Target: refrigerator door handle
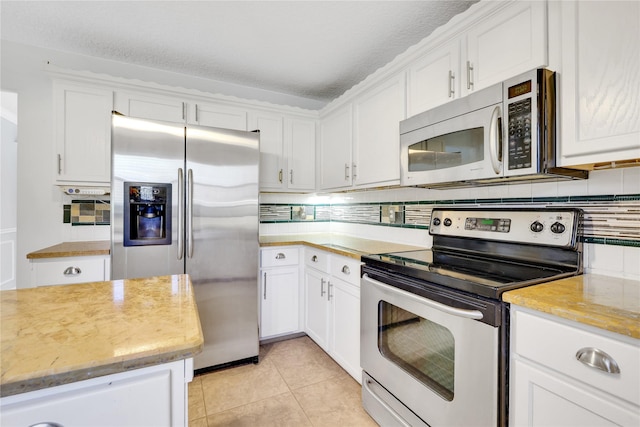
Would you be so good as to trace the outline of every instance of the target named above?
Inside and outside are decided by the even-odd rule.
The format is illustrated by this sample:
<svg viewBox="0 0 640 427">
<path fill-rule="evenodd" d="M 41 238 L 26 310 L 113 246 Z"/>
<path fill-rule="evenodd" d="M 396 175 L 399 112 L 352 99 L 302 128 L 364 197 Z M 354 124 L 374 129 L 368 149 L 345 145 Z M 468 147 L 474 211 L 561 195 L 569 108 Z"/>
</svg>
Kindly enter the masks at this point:
<svg viewBox="0 0 640 427">
<path fill-rule="evenodd" d="M 182 261 L 184 254 L 184 230 L 183 226 L 184 222 L 184 199 L 183 195 L 184 185 L 184 174 L 182 168 L 178 168 L 178 228 L 177 226 L 178 234 L 178 240 L 177 259 Z"/>
<path fill-rule="evenodd" d="M 187 203 L 186 222 L 187 244 L 187 257 L 192 258 L 193 256 L 193 226 L 192 222 L 193 218 L 193 173 L 192 169 L 188 169 L 187 182 Z"/>
</svg>

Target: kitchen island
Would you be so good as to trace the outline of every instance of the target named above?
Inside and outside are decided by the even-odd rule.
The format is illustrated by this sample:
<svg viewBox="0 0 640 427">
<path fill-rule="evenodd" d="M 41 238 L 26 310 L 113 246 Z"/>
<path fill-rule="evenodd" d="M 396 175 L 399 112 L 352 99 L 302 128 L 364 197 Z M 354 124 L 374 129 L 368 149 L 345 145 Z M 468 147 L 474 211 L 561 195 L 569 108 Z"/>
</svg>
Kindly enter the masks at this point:
<svg viewBox="0 0 640 427">
<path fill-rule="evenodd" d="M 0 295 L 1 324 L 1 395 L 0 408 L 2 425 L 30 425 L 40 422 L 56 422 L 60 424 L 167 425 L 186 425 L 187 384 L 193 378 L 192 357 L 202 349 L 203 338 L 192 286 L 188 275 L 173 275 L 140 279 L 120 280 L 2 291 Z"/>
</svg>

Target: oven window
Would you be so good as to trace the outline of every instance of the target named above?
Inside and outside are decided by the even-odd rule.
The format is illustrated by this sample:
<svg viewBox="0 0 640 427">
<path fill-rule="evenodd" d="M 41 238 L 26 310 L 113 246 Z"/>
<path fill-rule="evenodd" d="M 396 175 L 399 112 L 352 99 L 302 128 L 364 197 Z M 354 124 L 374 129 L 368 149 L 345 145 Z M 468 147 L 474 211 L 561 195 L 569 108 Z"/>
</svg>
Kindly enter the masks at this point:
<svg viewBox="0 0 640 427">
<path fill-rule="evenodd" d="M 413 144 L 408 147 L 408 170 L 412 172 L 428 171 L 459 166 L 480 161 L 484 159 L 484 127 L 480 127 L 451 133 L 424 140 L 417 143 Z"/>
<path fill-rule="evenodd" d="M 454 396 L 454 363 L 455 345 L 453 336 L 447 328 L 384 301 L 380 301 L 378 309 L 378 347 L 383 356 L 397 365 L 446 400 L 452 401 Z"/>
</svg>

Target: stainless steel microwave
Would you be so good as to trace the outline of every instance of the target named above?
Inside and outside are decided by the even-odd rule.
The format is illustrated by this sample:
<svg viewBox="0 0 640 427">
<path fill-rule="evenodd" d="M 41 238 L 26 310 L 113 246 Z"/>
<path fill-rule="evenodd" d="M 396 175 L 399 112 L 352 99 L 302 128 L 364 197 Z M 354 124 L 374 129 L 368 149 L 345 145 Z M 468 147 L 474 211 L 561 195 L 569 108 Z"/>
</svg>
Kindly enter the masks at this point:
<svg viewBox="0 0 640 427">
<path fill-rule="evenodd" d="M 587 171 L 556 167 L 556 116 L 555 73 L 545 69 L 536 69 L 451 102 L 434 108 L 400 122 L 401 186 L 442 187 L 492 184 L 545 179 L 585 179 L 589 176 Z"/>
</svg>

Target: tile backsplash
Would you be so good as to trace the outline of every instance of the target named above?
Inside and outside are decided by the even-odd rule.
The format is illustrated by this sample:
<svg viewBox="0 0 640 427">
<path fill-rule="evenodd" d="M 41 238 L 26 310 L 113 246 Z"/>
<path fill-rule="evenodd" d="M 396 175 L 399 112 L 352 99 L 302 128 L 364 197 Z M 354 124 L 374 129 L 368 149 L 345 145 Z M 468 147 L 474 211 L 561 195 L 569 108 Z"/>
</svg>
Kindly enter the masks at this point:
<svg viewBox="0 0 640 427">
<path fill-rule="evenodd" d="M 63 223 L 78 226 L 110 225 L 110 202 L 107 200 L 72 200 L 70 204 L 63 205 Z"/>
<path fill-rule="evenodd" d="M 308 221 L 327 221 L 336 222 L 364 224 L 391 227 L 428 229 L 432 210 L 436 207 L 453 207 L 457 208 L 470 207 L 569 207 L 580 208 L 584 211 L 583 236 L 585 242 L 590 243 L 640 247 L 640 194 L 614 195 L 512 198 L 466 199 L 455 200 L 374 202 L 312 206 L 303 206 L 308 215 L 302 219 L 296 214 L 302 205 L 288 204 L 260 204 L 260 224 Z M 320 210 L 324 214 L 319 218 L 310 214 Z"/>
</svg>

